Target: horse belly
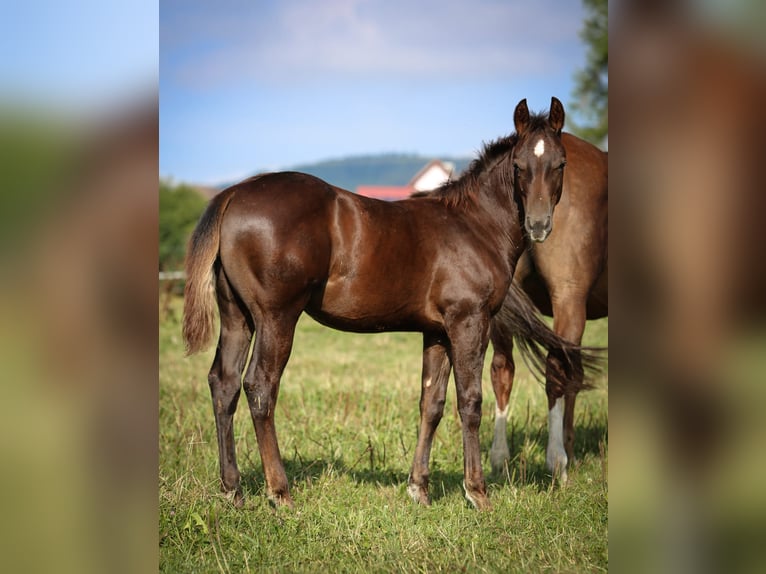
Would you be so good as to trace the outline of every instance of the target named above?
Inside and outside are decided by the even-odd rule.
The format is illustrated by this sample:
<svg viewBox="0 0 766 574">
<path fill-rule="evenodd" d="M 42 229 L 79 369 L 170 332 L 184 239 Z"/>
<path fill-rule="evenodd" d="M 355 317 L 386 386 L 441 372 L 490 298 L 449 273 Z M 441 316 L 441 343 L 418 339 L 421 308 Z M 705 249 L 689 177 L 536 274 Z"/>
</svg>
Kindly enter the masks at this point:
<svg viewBox="0 0 766 574">
<path fill-rule="evenodd" d="M 423 304 L 418 302 L 418 295 L 411 290 L 405 289 L 382 277 L 374 275 L 372 276 L 351 278 L 330 278 L 322 291 L 312 298 L 306 312 L 321 323 L 337 329 L 358 332 L 378 332 L 398 330 L 409 331 L 421 331 L 428 322 L 423 315 Z"/>
<path fill-rule="evenodd" d="M 608 273 L 606 268 L 601 274 L 592 289 L 587 302 L 586 313 L 586 318 L 590 320 L 602 318 L 608 316 Z"/>
<path fill-rule="evenodd" d="M 326 325 L 345 330 L 361 332 L 377 332 L 395 330 L 422 330 L 427 321 L 425 317 L 429 254 L 420 249 L 422 222 L 401 206 L 361 199 L 355 196 L 340 194 L 335 203 L 331 229 L 332 251 L 329 274 L 321 289 L 316 290 L 306 311 Z"/>
</svg>

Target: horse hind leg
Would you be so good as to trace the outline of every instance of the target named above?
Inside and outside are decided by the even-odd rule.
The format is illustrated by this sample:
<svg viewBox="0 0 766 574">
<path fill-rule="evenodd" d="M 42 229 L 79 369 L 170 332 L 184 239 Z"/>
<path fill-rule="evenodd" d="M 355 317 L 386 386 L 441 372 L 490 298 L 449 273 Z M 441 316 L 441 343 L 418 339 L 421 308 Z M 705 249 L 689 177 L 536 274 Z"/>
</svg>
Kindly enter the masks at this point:
<svg viewBox="0 0 766 574">
<path fill-rule="evenodd" d="M 234 505 L 240 507 L 244 504 L 240 483 L 240 473 L 237 467 L 233 426 L 233 419 L 240 394 L 242 373 L 252 337 L 252 325 L 234 297 L 222 274 L 218 279 L 217 293 L 221 320 L 220 336 L 215 356 L 208 378 L 216 425 L 221 483 L 222 490 L 230 497 Z"/>
<path fill-rule="evenodd" d="M 445 344 L 437 338 L 424 335 L 424 342 L 422 378 L 420 406 L 420 424 L 417 443 L 412 466 L 408 480 L 407 492 L 415 502 L 428 506 L 431 502 L 428 494 L 429 474 L 429 462 L 434 434 L 443 414 L 451 365 Z"/>
<path fill-rule="evenodd" d="M 510 452 L 507 437 L 507 424 L 510 407 L 509 397 L 512 390 L 515 371 L 515 364 L 513 358 L 513 340 L 501 340 L 493 335 L 492 340 L 494 352 L 491 364 L 491 380 L 496 400 L 494 433 L 492 445 L 490 451 L 490 461 L 493 472 L 498 473 L 502 472 L 510 458 Z"/>
<path fill-rule="evenodd" d="M 559 478 L 561 484 L 566 484 L 568 479 L 567 467 L 574 459 L 574 409 L 577 393 L 581 389 L 584 376 L 581 355 L 575 352 L 571 358 L 572 364 L 568 366 L 559 352 L 551 352 L 548 357 L 546 367 L 546 393 L 548 398 L 549 416 L 548 420 L 549 434 L 546 452 L 546 463 L 553 476 Z M 570 302 L 554 305 L 554 331 L 565 339 L 576 345 L 580 345 L 585 325 L 585 303 Z"/>
<path fill-rule="evenodd" d="M 293 507 L 293 502 L 289 492 L 288 482 L 278 444 L 274 418 L 281 376 L 287 363 L 291 350 L 295 328 L 300 311 L 275 317 L 265 317 L 260 320 L 252 357 L 243 383 L 254 425 L 266 483 L 266 495 L 275 506 L 284 506 Z"/>
</svg>

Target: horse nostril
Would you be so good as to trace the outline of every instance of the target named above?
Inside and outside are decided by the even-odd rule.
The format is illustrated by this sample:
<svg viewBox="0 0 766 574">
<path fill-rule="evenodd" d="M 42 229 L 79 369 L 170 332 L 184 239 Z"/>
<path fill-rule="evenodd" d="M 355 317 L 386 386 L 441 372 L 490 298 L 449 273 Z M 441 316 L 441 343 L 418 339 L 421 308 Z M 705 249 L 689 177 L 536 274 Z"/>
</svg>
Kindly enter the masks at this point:
<svg viewBox="0 0 766 574">
<path fill-rule="evenodd" d="M 525 226 L 527 230 L 537 232 L 535 233 L 545 232 L 551 228 L 551 219 L 549 215 L 544 219 L 540 219 L 534 220 L 529 217 L 525 217 Z"/>
</svg>

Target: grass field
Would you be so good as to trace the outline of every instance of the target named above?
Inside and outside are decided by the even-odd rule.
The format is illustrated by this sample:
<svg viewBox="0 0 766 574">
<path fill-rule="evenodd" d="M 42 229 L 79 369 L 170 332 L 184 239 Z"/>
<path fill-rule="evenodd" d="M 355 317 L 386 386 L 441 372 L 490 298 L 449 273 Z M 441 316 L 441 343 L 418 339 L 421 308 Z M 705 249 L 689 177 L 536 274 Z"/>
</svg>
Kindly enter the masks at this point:
<svg viewBox="0 0 766 574">
<path fill-rule="evenodd" d="M 576 416 L 576 462 L 566 489 L 553 486 L 545 467 L 547 408 L 544 389 L 521 364 L 514 389 L 508 430 L 513 458 L 504 473 L 491 474 L 487 455 L 492 438 L 494 403 L 488 369 L 490 350 L 485 366 L 481 441 L 492 511 L 477 513 L 464 499 L 462 489 L 462 444 L 452 381 L 444 417 L 437 432 L 431 460 L 431 508 L 417 507 L 406 494 L 406 482 L 417 434 L 422 341 L 419 334 L 354 335 L 326 329 L 304 316 L 299 324 L 291 359 L 283 376 L 276 416 L 279 439 L 296 509 L 273 509 L 267 501 L 255 434 L 243 394 L 235 421 L 236 446 L 246 500 L 244 509 L 237 510 L 220 494 L 215 428 L 206 377 L 213 351 L 185 359 L 180 332 L 180 300 L 173 300 L 160 316 L 160 431 L 159 506 L 160 572 L 589 572 L 607 570 L 608 500 L 607 374 L 596 377 L 596 389 L 580 395 Z M 607 345 L 608 323 L 604 320 L 588 324 L 584 344 Z"/>
</svg>

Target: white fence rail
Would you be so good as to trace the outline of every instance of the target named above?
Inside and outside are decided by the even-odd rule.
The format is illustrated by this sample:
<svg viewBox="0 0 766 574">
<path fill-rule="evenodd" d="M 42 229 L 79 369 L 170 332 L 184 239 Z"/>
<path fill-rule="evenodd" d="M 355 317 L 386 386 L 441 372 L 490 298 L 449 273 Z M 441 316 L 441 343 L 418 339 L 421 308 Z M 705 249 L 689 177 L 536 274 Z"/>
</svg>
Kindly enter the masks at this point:
<svg viewBox="0 0 766 574">
<path fill-rule="evenodd" d="M 184 271 L 159 271 L 159 282 L 165 281 L 174 280 L 183 280 L 186 276 Z"/>
</svg>

